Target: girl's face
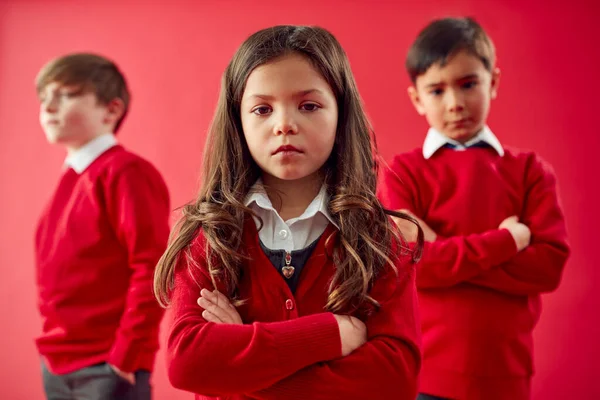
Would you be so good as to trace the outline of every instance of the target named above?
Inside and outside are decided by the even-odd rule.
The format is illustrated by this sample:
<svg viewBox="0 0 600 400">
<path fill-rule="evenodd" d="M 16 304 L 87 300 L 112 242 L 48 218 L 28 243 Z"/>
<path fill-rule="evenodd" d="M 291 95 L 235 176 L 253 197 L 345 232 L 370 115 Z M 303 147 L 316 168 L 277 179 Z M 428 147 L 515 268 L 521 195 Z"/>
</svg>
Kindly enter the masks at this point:
<svg viewBox="0 0 600 400">
<path fill-rule="evenodd" d="M 331 87 L 305 56 L 297 54 L 289 54 L 253 69 L 247 80 L 241 103 L 241 120 L 245 138 L 252 156 L 263 172 L 263 179 L 272 180 L 296 180 L 315 177 L 332 152 L 336 134 L 338 114 L 337 103 Z"/>
</svg>

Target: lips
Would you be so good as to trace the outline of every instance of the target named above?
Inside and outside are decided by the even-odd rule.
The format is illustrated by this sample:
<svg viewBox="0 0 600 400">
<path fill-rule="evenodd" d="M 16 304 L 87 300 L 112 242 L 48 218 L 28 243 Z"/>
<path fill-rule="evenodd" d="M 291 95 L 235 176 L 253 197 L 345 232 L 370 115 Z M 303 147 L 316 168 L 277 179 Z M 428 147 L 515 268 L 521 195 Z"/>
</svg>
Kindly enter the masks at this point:
<svg viewBox="0 0 600 400">
<path fill-rule="evenodd" d="M 282 145 L 284 146 L 280 146 L 276 151 L 271 154 L 274 155 L 275 155 L 279 153 L 290 153 L 294 152 L 298 153 L 302 153 L 302 151 L 291 145 Z"/>
</svg>

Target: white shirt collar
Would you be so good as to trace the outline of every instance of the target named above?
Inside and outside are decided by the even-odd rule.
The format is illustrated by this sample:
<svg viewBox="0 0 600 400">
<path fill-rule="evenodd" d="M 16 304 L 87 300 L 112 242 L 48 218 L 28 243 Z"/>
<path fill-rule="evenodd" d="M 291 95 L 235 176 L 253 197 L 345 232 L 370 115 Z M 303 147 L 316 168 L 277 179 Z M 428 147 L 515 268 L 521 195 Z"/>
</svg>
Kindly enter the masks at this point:
<svg viewBox="0 0 600 400">
<path fill-rule="evenodd" d="M 64 163 L 76 172 L 80 174 L 88 168 L 98 157 L 109 149 L 117 145 L 118 143 L 115 137 L 112 133 L 108 133 L 99 136 L 87 143 L 85 145 L 68 155 Z"/>
<path fill-rule="evenodd" d="M 302 214 L 298 217 L 285 221 L 287 225 L 291 225 L 297 221 L 309 219 L 315 216 L 319 212 L 325 216 L 329 221 L 337 227 L 328 209 L 329 197 L 325 185 L 323 185 L 317 195 Z M 278 215 L 277 211 L 274 208 L 265 190 L 260 178 L 252 187 L 249 192 L 244 201 L 244 205 L 248 207 L 254 203 L 259 207 L 265 210 L 274 212 Z"/>
<path fill-rule="evenodd" d="M 457 150 L 464 150 L 471 145 L 479 141 L 483 141 L 490 145 L 500 156 L 504 156 L 504 150 L 501 144 L 497 138 L 493 133 L 488 126 L 485 126 L 474 138 L 463 144 L 447 137 L 434 128 L 429 128 L 423 147 L 423 155 L 425 159 L 429 159 L 436 152 L 446 144 L 449 143 L 456 146 Z"/>
</svg>

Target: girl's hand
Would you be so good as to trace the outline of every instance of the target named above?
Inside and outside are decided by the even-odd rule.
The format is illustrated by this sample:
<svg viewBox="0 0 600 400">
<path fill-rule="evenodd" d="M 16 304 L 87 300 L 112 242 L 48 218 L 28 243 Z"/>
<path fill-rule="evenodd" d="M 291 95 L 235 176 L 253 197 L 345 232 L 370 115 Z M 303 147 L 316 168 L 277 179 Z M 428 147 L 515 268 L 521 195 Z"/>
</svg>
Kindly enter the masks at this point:
<svg viewBox="0 0 600 400">
<path fill-rule="evenodd" d="M 203 318 L 210 322 L 221 324 L 221 323 L 232 324 L 243 324 L 241 317 L 233 305 L 229 302 L 228 298 L 217 290 L 212 291 L 212 292 L 206 289 L 202 289 L 200 293 L 201 297 L 199 297 L 197 301 L 198 305 L 204 309 L 202 314 Z"/>
<path fill-rule="evenodd" d="M 365 324 L 357 318 L 351 316 L 334 314 L 338 324 L 342 346 L 342 355 L 346 356 L 367 342 L 367 329 Z"/>
</svg>

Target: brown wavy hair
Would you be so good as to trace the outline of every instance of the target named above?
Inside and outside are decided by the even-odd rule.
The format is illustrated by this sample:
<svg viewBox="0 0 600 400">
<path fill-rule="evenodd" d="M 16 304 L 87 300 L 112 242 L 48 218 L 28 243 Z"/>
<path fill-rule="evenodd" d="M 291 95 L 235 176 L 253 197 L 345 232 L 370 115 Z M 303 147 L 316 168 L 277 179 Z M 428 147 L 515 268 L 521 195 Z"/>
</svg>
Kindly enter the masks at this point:
<svg viewBox="0 0 600 400">
<path fill-rule="evenodd" d="M 243 221 L 253 212 L 243 204 L 243 200 L 262 172 L 251 156 L 242 129 L 240 106 L 248 75 L 257 67 L 289 54 L 299 54 L 307 58 L 329 84 L 336 98 L 339 113 L 335 142 L 331 155 L 323 167 L 324 182 L 330 196 L 329 211 L 339 227 L 339 234 L 333 234 L 328 240 L 335 238 L 333 255 L 336 271 L 330 285 L 326 309 L 335 312 L 356 309 L 366 301 L 378 307 L 378 304 L 368 293 L 375 278 L 388 263 L 395 270 L 393 258 L 410 252 L 414 262 L 420 257 L 424 233 L 419 229 L 417 246 L 411 251 L 387 214 L 414 221 L 408 215 L 385 210 L 376 196 L 377 173 L 376 146 L 374 135 L 365 113 L 346 54 L 334 36 L 323 28 L 304 26 L 276 26 L 253 33 L 239 48 L 223 74 L 217 108 L 209 131 L 203 160 L 202 183 L 197 200 L 183 208 L 183 215 L 172 233 L 169 246 L 159 262 L 155 274 L 154 287 L 157 298 L 164 307 L 168 304 L 176 266 L 183 250 L 190 259 L 189 246 L 201 228 L 207 241 L 206 263 L 214 286 L 219 282 L 225 283 L 228 295 L 237 305 L 244 300 L 236 298 L 236 290 L 240 277 L 241 265 L 245 258 L 242 241 Z M 194 260 L 190 260 L 193 268 L 198 265 Z M 390 254 L 392 246 L 398 250 Z"/>
</svg>

